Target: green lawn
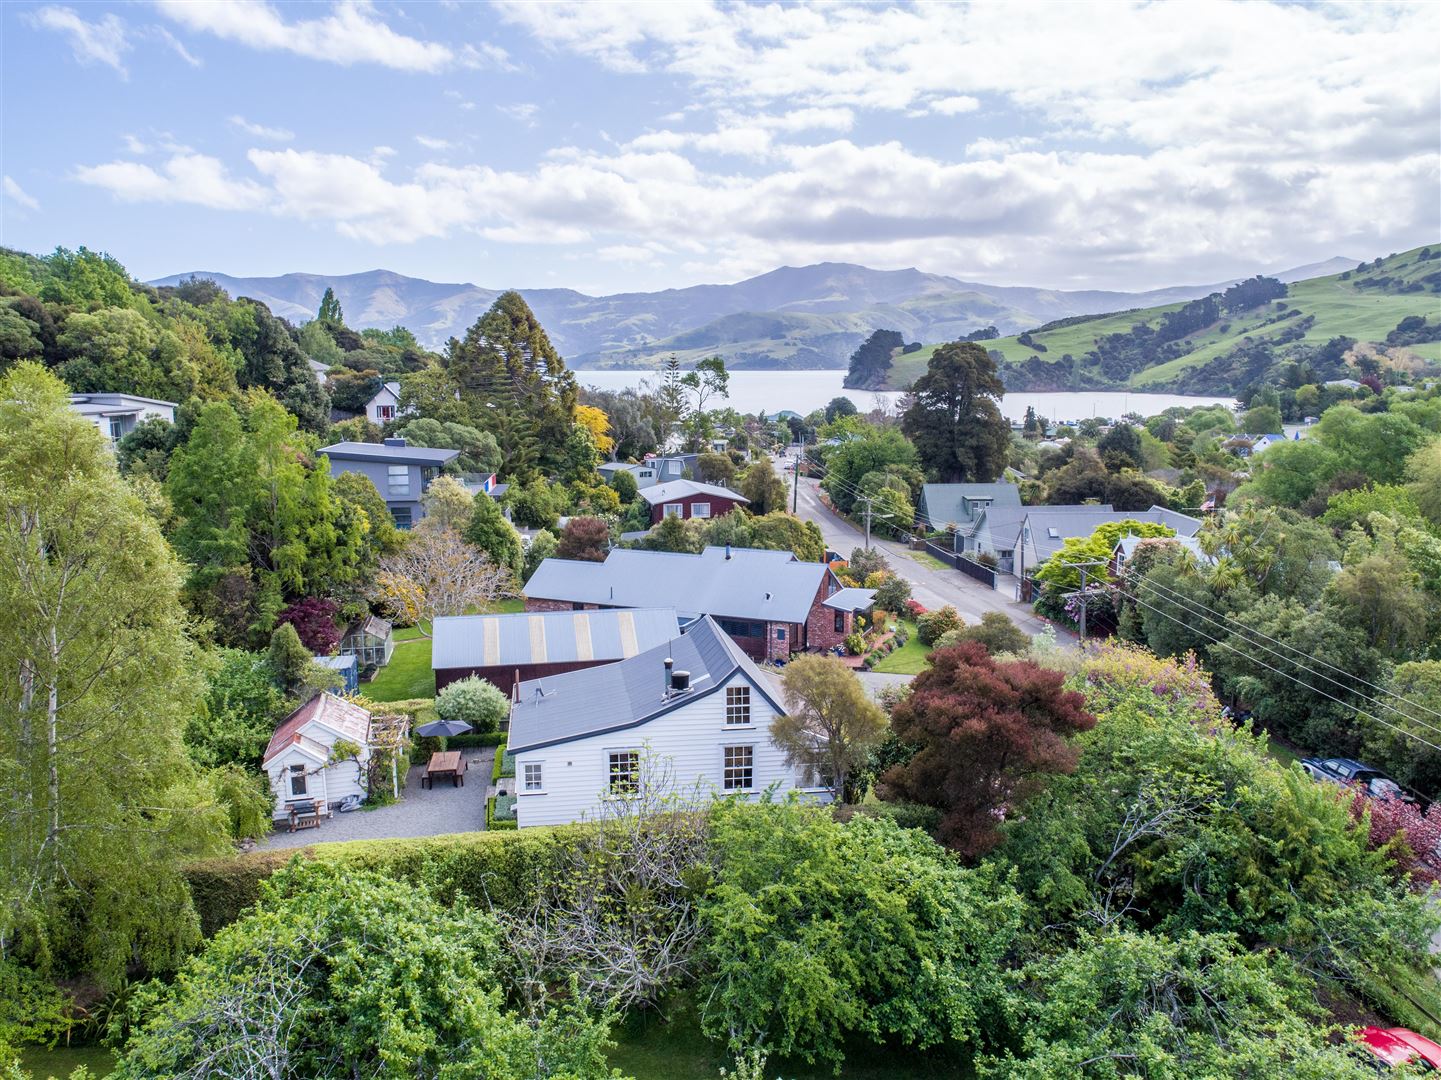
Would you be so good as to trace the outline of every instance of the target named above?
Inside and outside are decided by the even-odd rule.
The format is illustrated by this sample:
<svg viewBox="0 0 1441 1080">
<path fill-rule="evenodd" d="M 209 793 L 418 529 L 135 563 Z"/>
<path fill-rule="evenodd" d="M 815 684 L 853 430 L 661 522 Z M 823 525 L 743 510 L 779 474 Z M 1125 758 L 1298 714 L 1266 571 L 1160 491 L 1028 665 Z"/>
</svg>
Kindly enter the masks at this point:
<svg viewBox="0 0 1441 1080">
<path fill-rule="evenodd" d="M 612 1035 L 618 1044 L 609 1055 L 609 1064 L 636 1080 L 716 1080 L 722 1067 L 731 1067 L 723 1045 L 704 1038 L 693 1008 L 683 1003 L 666 1009 L 669 1022 L 654 1014 L 635 1015 L 618 1024 Z M 948 1056 L 916 1053 L 900 1048 L 881 1048 L 863 1042 L 847 1049 L 846 1060 L 839 1075 L 830 1066 L 780 1059 L 768 1062 L 764 1075 L 792 1080 L 828 1080 L 838 1075 L 846 1080 L 917 1080 L 942 1076 L 952 1080 L 964 1080 L 972 1075 L 968 1062 Z"/>
<path fill-rule="evenodd" d="M 919 552 L 913 551 L 908 553 L 910 558 L 920 564 L 934 570 L 938 570 L 942 571 L 952 569 L 949 565 L 936 557 L 926 552 Z"/>
<path fill-rule="evenodd" d="M 913 675 L 925 671 L 929 665 L 926 658 L 929 648 L 920 642 L 915 621 L 903 620 L 902 624 L 905 628 L 908 635 L 907 643 L 884 658 L 871 670 L 882 673 L 907 674 Z"/>
<path fill-rule="evenodd" d="M 417 698 L 433 698 L 435 694 L 434 676 L 431 664 L 432 652 L 431 639 L 423 636 L 420 626 L 396 630 L 394 634 L 395 646 L 390 663 L 380 670 L 371 682 L 363 685 L 361 690 L 365 697 L 377 702 L 407 700 Z M 500 601 L 493 609 L 501 613 L 513 613 L 525 610 L 523 597 Z"/>
<path fill-rule="evenodd" d="M 21 1051 L 22 1066 L 33 1074 L 36 1080 L 47 1080 L 53 1076 L 56 1080 L 66 1080 L 72 1071 L 82 1066 L 89 1068 L 93 1080 L 100 1080 L 110 1074 L 115 1064 L 115 1057 L 109 1050 L 99 1047 L 66 1047 L 62 1045 L 52 1050 L 32 1048 Z"/>
</svg>

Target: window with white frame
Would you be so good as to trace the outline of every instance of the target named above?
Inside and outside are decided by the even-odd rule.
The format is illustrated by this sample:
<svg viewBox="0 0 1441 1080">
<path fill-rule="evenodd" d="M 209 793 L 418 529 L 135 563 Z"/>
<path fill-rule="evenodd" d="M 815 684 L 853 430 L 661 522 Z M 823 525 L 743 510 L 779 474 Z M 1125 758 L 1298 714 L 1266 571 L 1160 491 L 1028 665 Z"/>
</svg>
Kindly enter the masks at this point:
<svg viewBox="0 0 1441 1080">
<path fill-rule="evenodd" d="M 543 763 L 536 762 L 534 763 L 526 763 L 523 768 L 523 791 L 528 792 L 538 792 L 543 791 Z"/>
<path fill-rule="evenodd" d="M 728 687 L 726 691 L 726 725 L 747 725 L 751 723 L 751 688 L 746 685 Z"/>
<path fill-rule="evenodd" d="M 708 502 L 693 502 L 691 505 L 691 518 L 711 518 L 711 504 Z"/>
<path fill-rule="evenodd" d="M 754 747 L 747 745 L 726 747 L 723 751 L 723 789 L 731 791 L 741 791 L 754 789 Z"/>
<path fill-rule="evenodd" d="M 609 792 L 614 795 L 633 795 L 639 791 L 640 753 L 635 750 L 609 752 L 608 760 Z"/>
<path fill-rule="evenodd" d="M 393 405 L 377 405 L 375 409 L 376 413 L 376 418 L 381 421 L 393 419 L 397 408 Z"/>
<path fill-rule="evenodd" d="M 290 796 L 303 796 L 307 794 L 307 782 L 306 769 L 303 764 L 296 764 L 289 767 Z"/>
<path fill-rule="evenodd" d="M 410 495 L 410 478 L 409 467 L 405 465 L 390 465 L 388 469 L 387 479 L 388 483 L 388 494 L 391 497 Z"/>
<path fill-rule="evenodd" d="M 664 505 L 663 515 L 666 517 L 674 516 L 683 517 L 684 511 L 684 505 L 681 503 L 672 503 Z"/>
</svg>

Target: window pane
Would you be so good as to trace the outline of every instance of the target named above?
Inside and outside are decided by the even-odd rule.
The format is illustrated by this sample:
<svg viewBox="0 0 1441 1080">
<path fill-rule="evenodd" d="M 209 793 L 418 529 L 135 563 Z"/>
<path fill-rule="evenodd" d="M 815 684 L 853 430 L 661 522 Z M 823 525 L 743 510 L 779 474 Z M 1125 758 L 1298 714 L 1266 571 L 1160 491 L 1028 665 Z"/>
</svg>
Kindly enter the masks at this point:
<svg viewBox="0 0 1441 1080">
<path fill-rule="evenodd" d="M 388 469 L 387 479 L 388 485 L 388 495 L 393 496 L 402 496 L 410 494 L 410 478 L 409 467 L 404 465 L 390 465 Z"/>
<path fill-rule="evenodd" d="M 723 787 L 727 790 L 750 790 L 753 786 L 753 747 L 749 746 L 724 747 L 723 776 Z"/>
<path fill-rule="evenodd" d="M 538 763 L 527 763 L 524 768 L 524 790 L 529 791 L 540 791 L 543 787 L 542 765 Z"/>
<path fill-rule="evenodd" d="M 727 725 L 736 724 L 749 724 L 751 720 L 750 705 L 750 686 L 739 686 L 726 688 L 726 721 Z"/>
<path fill-rule="evenodd" d="M 691 518 L 709 518 L 711 515 L 711 507 L 709 502 L 694 502 L 691 508 Z"/>
<path fill-rule="evenodd" d="M 844 621 L 845 617 L 843 612 L 836 612 L 834 619 L 834 632 L 839 633 L 844 633 Z"/>
<path fill-rule="evenodd" d="M 638 790 L 639 754 L 636 750 L 609 753 L 609 790 L 615 794 L 635 794 Z"/>
<path fill-rule="evenodd" d="M 290 786 L 292 795 L 307 795 L 307 779 L 304 765 L 295 765 L 290 767 Z"/>
</svg>

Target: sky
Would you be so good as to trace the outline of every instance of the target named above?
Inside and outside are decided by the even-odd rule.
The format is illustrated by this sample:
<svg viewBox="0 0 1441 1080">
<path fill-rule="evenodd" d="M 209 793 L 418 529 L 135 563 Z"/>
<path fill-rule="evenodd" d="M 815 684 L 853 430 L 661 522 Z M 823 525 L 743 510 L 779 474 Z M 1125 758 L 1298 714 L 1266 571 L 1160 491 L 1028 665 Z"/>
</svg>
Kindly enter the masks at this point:
<svg viewBox="0 0 1441 1080">
<path fill-rule="evenodd" d="M 0 244 L 35 252 L 82 245 L 112 253 L 142 280 L 198 269 L 248 276 L 303 271 L 336 275 L 382 268 L 439 281 L 608 293 L 734 281 L 781 266 L 830 261 L 930 271 L 976 281 L 1061 288 L 1141 289 L 1218 280 L 1340 256 L 1363 259 L 1441 240 L 1441 5 L 1176 2 L 909 4 L 570 3 L 269 3 L 262 0 L 30 3 L 0 4 L 3 34 Z"/>
</svg>

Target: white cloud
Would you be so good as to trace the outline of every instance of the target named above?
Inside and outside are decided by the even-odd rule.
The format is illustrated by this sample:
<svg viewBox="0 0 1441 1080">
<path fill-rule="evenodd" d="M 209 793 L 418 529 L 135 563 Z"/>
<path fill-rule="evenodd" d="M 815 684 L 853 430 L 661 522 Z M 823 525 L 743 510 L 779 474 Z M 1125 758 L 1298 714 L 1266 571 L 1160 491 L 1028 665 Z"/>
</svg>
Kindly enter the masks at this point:
<svg viewBox="0 0 1441 1080">
<path fill-rule="evenodd" d="M 75 59 L 82 64 L 101 63 L 111 67 L 123 76 L 128 75 L 123 58 L 131 46 L 125 23 L 115 14 L 107 14 L 94 22 L 88 22 L 70 7 L 46 6 L 28 14 L 28 19 L 34 26 L 63 34 L 68 40 Z"/>
<path fill-rule="evenodd" d="M 20 184 L 7 174 L 3 176 L 3 190 L 7 199 L 26 209 L 36 211 L 40 210 L 40 203 L 36 199 L 23 190 Z"/>
<path fill-rule="evenodd" d="M 261 50 L 290 52 L 308 58 L 340 64 L 371 63 L 401 70 L 433 72 L 456 64 L 456 53 L 445 44 L 424 41 L 399 33 L 379 18 L 372 5 L 362 0 L 340 0 L 325 17 L 287 22 L 279 10 L 264 0 L 210 0 L 201 4 L 183 0 L 155 0 L 156 6 L 167 17 L 190 30 L 207 33 Z"/>
<path fill-rule="evenodd" d="M 239 115 L 233 115 L 228 119 L 231 125 L 241 131 L 257 138 L 279 142 L 289 142 L 295 138 L 294 132 L 287 129 L 267 126 L 251 122 Z"/>
<path fill-rule="evenodd" d="M 976 97 L 968 95 L 955 95 L 932 100 L 928 106 L 930 111 L 947 116 L 953 116 L 977 111 L 980 107 L 980 101 Z"/>
<path fill-rule="evenodd" d="M 269 193 L 254 181 L 233 179 L 219 159 L 199 154 L 178 154 L 170 158 L 158 169 L 146 164 L 132 161 L 118 161 L 76 169 L 75 176 L 79 181 L 108 190 L 118 199 L 128 202 L 189 203 L 222 210 L 250 210 L 262 208 L 269 199 Z"/>
<path fill-rule="evenodd" d="M 394 148 L 387 145 L 376 145 L 371 151 L 373 158 L 384 159 L 394 156 L 397 152 Z"/>
<path fill-rule="evenodd" d="M 203 66 L 203 62 L 189 51 L 181 41 L 163 27 L 156 26 L 151 28 L 149 32 L 169 47 L 183 60 L 192 67 L 198 68 Z"/>
<path fill-rule="evenodd" d="M 129 133 L 125 133 L 121 135 L 122 142 L 127 152 L 133 155 L 142 155 L 148 153 L 150 149 L 148 145 L 136 136 Z"/>
<path fill-rule="evenodd" d="M 418 134 L 414 136 L 415 141 L 424 148 L 436 151 L 440 151 L 451 149 L 454 144 L 446 139 Z"/>
<path fill-rule="evenodd" d="M 507 105 L 496 105 L 497 111 L 528 127 L 534 127 L 536 123 L 535 118 L 539 111 L 539 106 L 534 103 L 518 103 Z"/>
</svg>

